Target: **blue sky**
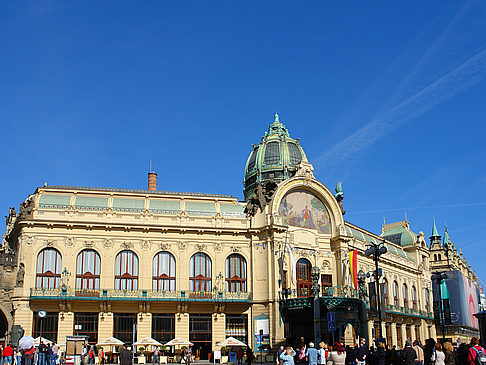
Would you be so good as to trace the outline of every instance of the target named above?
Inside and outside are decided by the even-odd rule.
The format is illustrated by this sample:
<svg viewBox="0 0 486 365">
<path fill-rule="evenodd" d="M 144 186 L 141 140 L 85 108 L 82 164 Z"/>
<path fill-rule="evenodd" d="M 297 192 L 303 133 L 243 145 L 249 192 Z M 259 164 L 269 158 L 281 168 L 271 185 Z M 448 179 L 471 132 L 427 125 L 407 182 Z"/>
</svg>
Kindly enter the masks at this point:
<svg viewBox="0 0 486 365">
<path fill-rule="evenodd" d="M 414 231 L 430 235 L 433 215 L 440 227 L 447 222 L 451 238 L 469 259 L 480 278 L 486 281 L 486 268 L 482 268 L 486 231 L 485 115 L 486 111 L 486 2 L 482 1 L 373 1 L 263 1 L 177 2 L 127 1 L 40 1 L 1 2 L 0 7 L 0 89 L 1 157 L 0 206 L 5 214 L 43 183 L 132 188 L 146 188 L 149 159 L 158 173 L 160 190 L 208 192 L 230 194 L 241 199 L 244 168 L 252 143 L 258 143 L 277 110 L 294 138 L 299 137 L 318 179 L 331 188 L 342 179 L 347 220 L 379 234 L 384 216 L 388 222 L 404 219 L 405 211 Z"/>
</svg>

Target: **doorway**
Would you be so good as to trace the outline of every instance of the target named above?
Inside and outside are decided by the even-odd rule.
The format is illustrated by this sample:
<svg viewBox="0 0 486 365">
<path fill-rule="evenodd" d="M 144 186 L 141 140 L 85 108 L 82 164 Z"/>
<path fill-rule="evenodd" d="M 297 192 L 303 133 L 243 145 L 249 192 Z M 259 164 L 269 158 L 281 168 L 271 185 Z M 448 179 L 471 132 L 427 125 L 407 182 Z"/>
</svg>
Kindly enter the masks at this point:
<svg viewBox="0 0 486 365">
<path fill-rule="evenodd" d="M 192 352 L 195 356 L 201 360 L 208 360 L 211 354 L 212 348 L 212 318 L 211 314 L 190 314 L 189 321 L 189 341 L 193 343 Z"/>
</svg>

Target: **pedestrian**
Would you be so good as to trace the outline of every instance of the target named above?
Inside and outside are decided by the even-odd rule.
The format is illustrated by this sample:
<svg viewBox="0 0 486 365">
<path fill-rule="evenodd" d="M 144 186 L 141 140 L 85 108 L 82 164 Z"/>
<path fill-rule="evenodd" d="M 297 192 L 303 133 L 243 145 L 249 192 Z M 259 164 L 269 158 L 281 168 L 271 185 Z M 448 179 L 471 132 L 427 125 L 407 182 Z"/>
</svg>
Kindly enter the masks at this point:
<svg viewBox="0 0 486 365">
<path fill-rule="evenodd" d="M 98 364 L 100 365 L 104 365 L 105 361 L 105 355 L 103 347 L 101 347 L 100 349 L 99 347 L 98 354 Z"/>
<path fill-rule="evenodd" d="M 16 365 L 22 365 L 22 353 L 20 349 L 18 348 L 17 347 L 16 356 Z"/>
<path fill-rule="evenodd" d="M 285 352 L 285 350 L 284 346 L 280 346 L 277 352 L 276 360 L 276 364 L 279 365 L 281 365 L 283 361 L 283 360 L 280 359 L 280 355 L 284 352 Z M 242 349 L 240 348 L 238 348 L 236 356 L 238 361 L 238 350 Z M 240 365 L 239 362 L 238 365 Z"/>
<path fill-rule="evenodd" d="M 417 357 L 416 351 L 412 348 L 412 344 L 410 340 L 408 338 L 405 343 L 405 347 L 402 351 L 402 358 L 405 364 L 406 365 L 415 365 L 415 361 Z"/>
<path fill-rule="evenodd" d="M 52 349 L 50 344 L 48 342 L 46 352 L 46 357 L 45 361 L 46 365 L 51 365 L 51 360 L 53 353 Z"/>
<path fill-rule="evenodd" d="M 346 358 L 346 354 L 343 347 L 341 343 L 337 342 L 335 342 L 333 347 L 333 351 L 329 354 L 329 357 L 334 365 L 344 365 L 345 363 Z"/>
<path fill-rule="evenodd" d="M 430 338 L 425 341 L 424 352 L 424 365 L 432 365 L 432 356 L 434 352 L 435 344 L 436 343 L 434 339 L 433 339 Z"/>
<path fill-rule="evenodd" d="M 244 353 L 241 347 L 238 347 L 236 351 L 236 353 L 237 365 L 243 365 L 243 359 Z M 279 360 L 278 361 L 278 356 L 277 359 L 277 364 Z M 282 345 L 281 347 L 283 347 Z"/>
<path fill-rule="evenodd" d="M 328 345 L 327 347 L 326 356 L 326 365 L 333 365 L 333 363 L 332 359 L 330 355 L 332 353 L 333 349 L 332 345 Z"/>
<path fill-rule="evenodd" d="M 368 349 L 367 345 L 366 340 L 365 338 L 361 338 L 360 341 L 360 345 L 356 347 L 355 354 L 355 360 L 357 365 L 365 365 L 366 359 L 368 353 Z"/>
<path fill-rule="evenodd" d="M 373 362 L 377 365 L 385 365 L 385 358 L 386 354 L 385 349 L 385 343 L 382 341 L 378 341 L 377 344 L 377 348 L 375 354 L 374 352 L 374 357 Z"/>
<path fill-rule="evenodd" d="M 54 342 L 53 345 L 51 349 L 52 351 L 50 362 L 51 365 L 56 365 L 58 357 L 58 354 L 59 348 Z"/>
<path fill-rule="evenodd" d="M 307 349 L 305 343 L 303 343 L 298 352 L 298 355 L 299 365 L 306 365 L 306 351 Z"/>
<path fill-rule="evenodd" d="M 309 346 L 309 347 L 306 352 L 306 357 L 309 365 L 317 365 L 318 363 L 318 350 L 314 347 L 314 343 L 310 341 Z"/>
<path fill-rule="evenodd" d="M 159 357 L 160 353 L 160 350 L 158 346 L 155 346 L 154 348 L 152 361 L 153 363 L 153 365 L 157 364 L 156 363 L 160 365 Z"/>
<path fill-rule="evenodd" d="M 324 365 L 326 364 L 327 354 L 327 346 L 324 342 L 320 342 L 319 347 L 319 363 L 320 365 Z"/>
<path fill-rule="evenodd" d="M 454 350 L 451 342 L 445 342 L 444 344 L 445 364 L 446 365 L 456 365 Z"/>
<path fill-rule="evenodd" d="M 42 342 L 44 341 L 40 341 L 40 343 L 37 350 L 38 350 L 38 365 L 47 365 L 45 361 L 46 360 L 47 346 Z"/>
<path fill-rule="evenodd" d="M 3 351 L 4 363 L 6 365 L 13 365 L 13 357 L 14 353 L 13 348 L 9 345 L 11 344 L 7 344 Z"/>
<path fill-rule="evenodd" d="M 119 355 L 120 361 L 120 365 L 132 365 L 133 363 L 133 353 L 127 349 L 126 343 L 125 345 L 124 343 L 122 350 L 121 350 Z"/>
<path fill-rule="evenodd" d="M 434 351 L 431 359 L 433 364 L 436 365 L 445 365 L 445 355 L 443 351 L 442 350 L 442 346 L 440 343 L 436 343 L 435 346 L 435 351 Z"/>
<path fill-rule="evenodd" d="M 415 364 L 418 365 L 423 365 L 424 361 L 424 352 L 422 348 L 421 344 L 419 340 L 415 340 L 413 344 L 413 348 L 415 351 L 417 355 L 417 357 L 415 360 Z"/>
<path fill-rule="evenodd" d="M 468 363 L 468 359 L 470 347 L 466 342 L 461 342 L 457 348 L 456 354 L 455 359 L 456 357 L 456 364 L 460 365 L 464 365 Z"/>
<path fill-rule="evenodd" d="M 294 365 L 294 357 L 296 354 L 292 347 L 287 347 L 285 351 L 280 355 L 280 359 L 282 360 L 282 365 Z"/>
<path fill-rule="evenodd" d="M 486 362 L 486 355 L 484 350 L 479 344 L 479 339 L 476 337 L 472 337 L 471 341 L 470 346 L 467 363 L 472 365 L 477 364 L 485 364 Z"/>
<path fill-rule="evenodd" d="M 190 346 L 188 346 L 184 351 L 184 356 L 186 365 L 190 365 L 190 364 L 192 360 L 192 351 Z"/>
<path fill-rule="evenodd" d="M 251 364 L 255 357 L 254 356 L 252 349 L 248 346 L 246 352 L 246 363 L 247 365 L 251 365 Z"/>
<path fill-rule="evenodd" d="M 24 361 L 25 365 L 32 365 L 33 356 L 35 352 L 34 346 L 29 349 L 25 350 L 24 355 Z"/>
</svg>

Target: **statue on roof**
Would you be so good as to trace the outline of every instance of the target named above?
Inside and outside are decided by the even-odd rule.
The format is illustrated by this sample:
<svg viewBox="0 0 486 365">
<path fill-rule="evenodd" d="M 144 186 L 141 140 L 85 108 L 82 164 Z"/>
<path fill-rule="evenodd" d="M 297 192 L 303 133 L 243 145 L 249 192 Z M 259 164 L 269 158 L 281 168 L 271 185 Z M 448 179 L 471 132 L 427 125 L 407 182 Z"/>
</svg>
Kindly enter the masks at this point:
<svg viewBox="0 0 486 365">
<path fill-rule="evenodd" d="M 345 215 L 346 211 L 344 210 L 343 203 L 344 196 L 342 188 L 342 181 L 339 181 L 336 186 L 335 189 L 335 193 L 336 191 L 335 197 L 338 203 L 340 208 L 343 215 Z"/>
</svg>

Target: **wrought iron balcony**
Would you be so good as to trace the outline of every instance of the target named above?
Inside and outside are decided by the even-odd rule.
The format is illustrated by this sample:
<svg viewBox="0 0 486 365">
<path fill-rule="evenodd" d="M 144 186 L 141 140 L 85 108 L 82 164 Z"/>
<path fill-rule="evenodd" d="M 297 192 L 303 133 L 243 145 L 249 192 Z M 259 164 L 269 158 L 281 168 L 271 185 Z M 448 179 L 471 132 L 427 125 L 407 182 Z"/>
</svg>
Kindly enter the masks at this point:
<svg viewBox="0 0 486 365">
<path fill-rule="evenodd" d="M 350 286 L 344 285 L 342 286 L 328 287 L 320 290 L 319 296 L 322 297 L 353 298 L 359 298 L 358 290 Z M 286 289 L 282 290 L 279 294 L 280 300 L 300 298 L 313 297 L 312 291 L 308 288 L 301 288 L 299 289 Z"/>
<path fill-rule="evenodd" d="M 55 289 L 33 288 L 30 291 L 30 299 L 68 300 L 129 301 L 167 301 L 208 302 L 251 302 L 251 293 L 243 292 L 211 291 L 184 291 L 186 290 L 169 291 L 163 290 L 159 291 L 147 290 L 114 290 L 110 289 L 92 290 L 64 288 Z"/>
<path fill-rule="evenodd" d="M 385 306 L 385 311 L 389 313 L 397 314 L 415 316 L 413 317 L 418 317 L 426 319 L 433 319 L 433 313 L 426 311 L 411 308 L 399 306 L 388 304 L 384 304 Z"/>
</svg>

